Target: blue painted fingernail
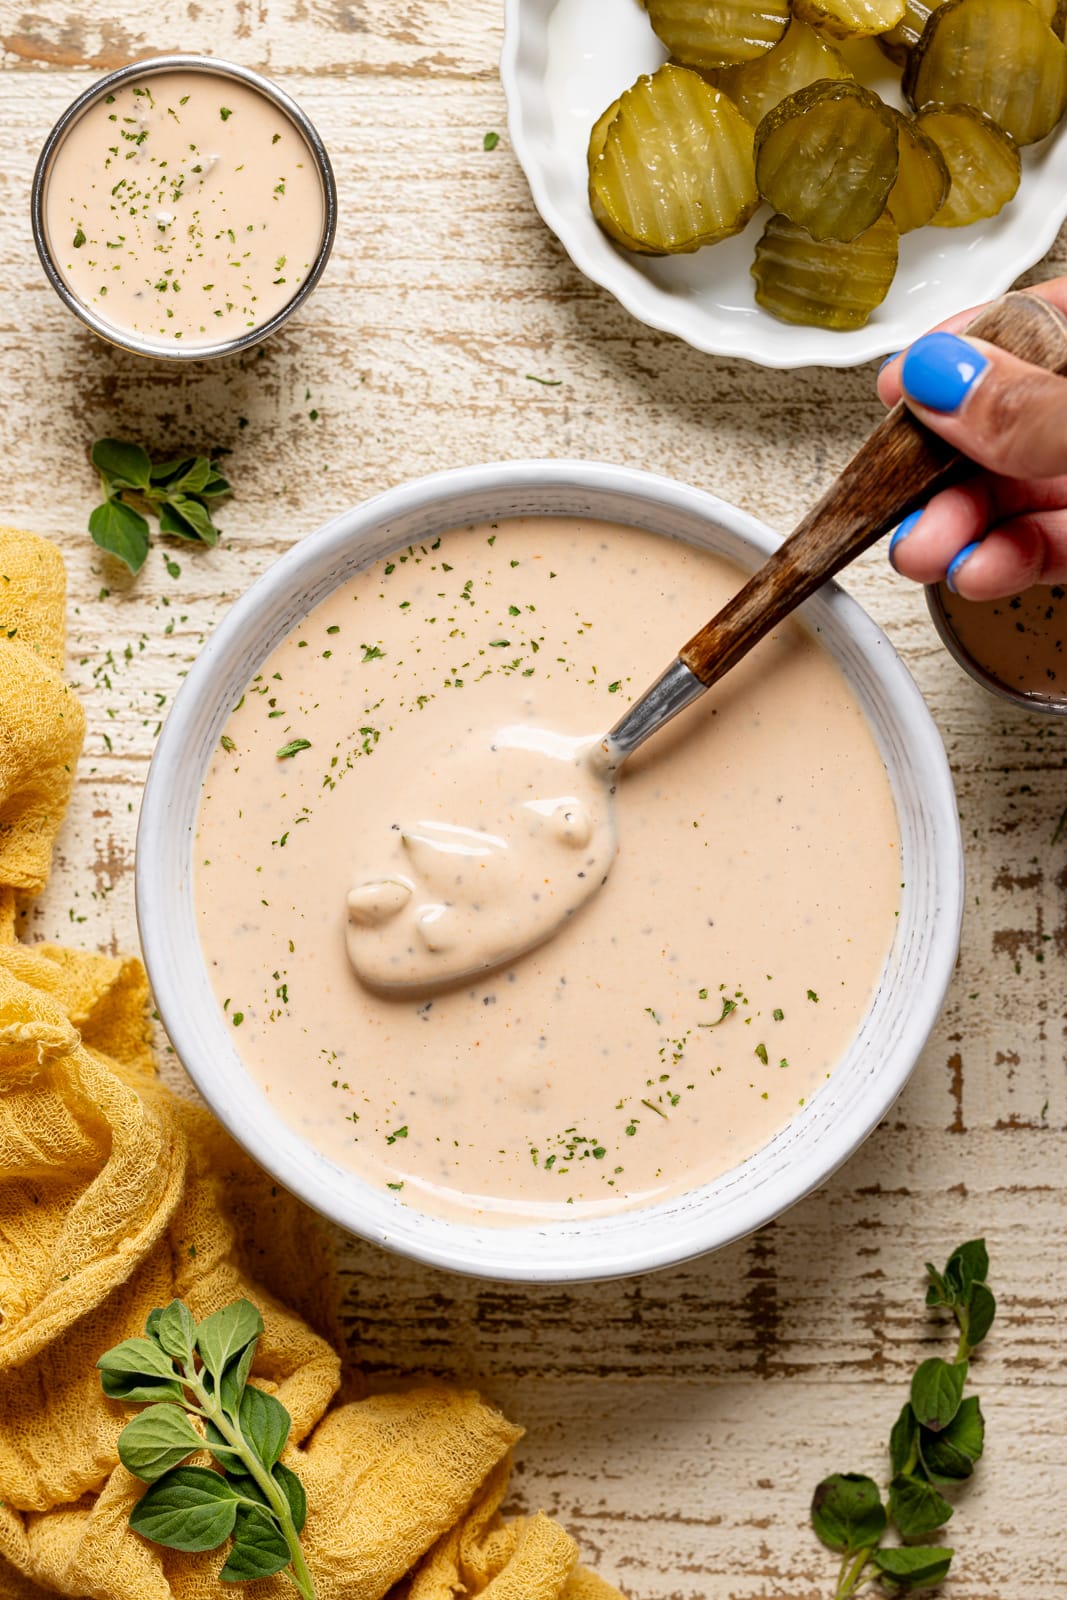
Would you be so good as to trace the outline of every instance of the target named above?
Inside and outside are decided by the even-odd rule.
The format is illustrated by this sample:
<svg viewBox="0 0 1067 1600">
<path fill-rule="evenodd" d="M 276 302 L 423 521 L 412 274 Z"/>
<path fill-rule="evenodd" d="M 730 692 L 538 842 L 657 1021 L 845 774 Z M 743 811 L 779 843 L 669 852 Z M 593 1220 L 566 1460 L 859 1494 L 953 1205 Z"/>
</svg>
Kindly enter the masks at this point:
<svg viewBox="0 0 1067 1600">
<path fill-rule="evenodd" d="M 976 541 L 967 545 L 958 553 L 949 566 L 946 575 L 946 583 L 952 593 L 958 593 L 955 579 L 964 564 L 981 546 L 981 541 Z"/>
<path fill-rule="evenodd" d="M 947 332 L 935 332 L 922 337 L 910 346 L 904 357 L 901 374 L 903 387 L 908 396 L 929 409 L 942 414 L 952 414 L 959 410 L 968 394 L 989 365 L 988 359 L 965 340 Z"/>
<path fill-rule="evenodd" d="M 912 531 L 924 512 L 920 509 L 910 514 L 902 520 L 894 532 L 891 538 L 888 551 L 890 561 L 895 567 L 894 553 L 899 544 Z"/>
<path fill-rule="evenodd" d="M 891 363 L 899 358 L 901 352 L 899 350 L 888 355 L 880 364 L 879 373 L 883 370 Z"/>
</svg>

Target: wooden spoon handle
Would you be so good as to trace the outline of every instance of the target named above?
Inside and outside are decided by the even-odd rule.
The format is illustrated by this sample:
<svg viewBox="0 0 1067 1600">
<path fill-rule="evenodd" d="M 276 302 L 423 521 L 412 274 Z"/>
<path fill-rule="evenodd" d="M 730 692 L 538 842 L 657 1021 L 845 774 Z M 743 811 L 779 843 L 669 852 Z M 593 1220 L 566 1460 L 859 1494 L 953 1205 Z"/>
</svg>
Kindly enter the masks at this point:
<svg viewBox="0 0 1067 1600">
<path fill-rule="evenodd" d="M 719 613 L 701 628 L 679 652 L 681 660 L 706 688 L 722 676 L 792 610 L 931 495 L 968 472 L 974 464 L 918 422 L 902 403 L 898 403 L 854 456 L 831 487 L 786 540 Z M 965 331 L 1046 369 L 1067 374 L 1067 319 L 1045 299 L 1014 291 L 984 309 Z"/>
</svg>

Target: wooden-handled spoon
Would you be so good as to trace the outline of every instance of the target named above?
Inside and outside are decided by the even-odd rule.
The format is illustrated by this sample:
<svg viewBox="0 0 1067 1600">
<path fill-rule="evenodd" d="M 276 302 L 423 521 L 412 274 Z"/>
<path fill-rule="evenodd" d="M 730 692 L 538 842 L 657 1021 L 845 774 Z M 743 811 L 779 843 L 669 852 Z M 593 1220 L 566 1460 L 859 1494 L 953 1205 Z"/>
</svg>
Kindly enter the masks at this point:
<svg viewBox="0 0 1067 1600">
<path fill-rule="evenodd" d="M 917 421 L 903 403 L 898 403 L 861 447 L 818 503 L 810 510 L 787 539 L 728 603 L 684 645 L 674 663 L 639 697 L 606 736 L 604 745 L 615 768 L 665 723 L 717 681 L 801 603 L 930 496 L 972 470 L 973 463 Z M 1067 373 L 1067 319 L 1045 299 L 1014 291 L 984 309 L 965 331 L 1047 370 Z"/>
<path fill-rule="evenodd" d="M 448 895 L 439 904 L 427 887 L 445 874 L 423 863 L 422 878 L 410 859 L 355 887 L 348 898 L 348 953 L 354 971 L 369 986 L 389 992 L 441 987 L 512 960 L 551 937 L 606 881 L 616 851 L 615 780 L 618 769 L 635 749 L 733 667 L 754 645 L 830 578 L 935 492 L 972 469 L 972 464 L 922 425 L 899 403 L 871 435 L 816 506 L 729 602 L 682 649 L 667 670 L 638 698 L 602 740 L 576 741 L 526 728 L 497 730 L 466 752 L 482 778 L 486 761 L 536 759 L 527 806 L 541 819 L 563 807 L 562 822 L 580 825 L 581 848 L 567 866 L 548 871 L 558 834 L 543 826 L 517 831 L 526 855 L 515 856 L 539 892 L 516 894 L 507 865 L 513 847 L 507 838 L 457 825 L 466 819 L 449 816 L 443 834 L 423 825 L 418 840 L 422 852 L 447 854 Z M 1014 292 L 982 311 L 967 331 L 1044 368 L 1067 372 L 1067 318 L 1038 297 Z M 563 784 L 570 799 L 541 801 L 542 794 L 559 797 Z M 489 859 L 495 854 L 501 869 L 494 880 Z M 460 871 L 465 857 L 473 859 L 476 870 Z M 438 936 L 447 917 L 450 935 Z"/>
</svg>

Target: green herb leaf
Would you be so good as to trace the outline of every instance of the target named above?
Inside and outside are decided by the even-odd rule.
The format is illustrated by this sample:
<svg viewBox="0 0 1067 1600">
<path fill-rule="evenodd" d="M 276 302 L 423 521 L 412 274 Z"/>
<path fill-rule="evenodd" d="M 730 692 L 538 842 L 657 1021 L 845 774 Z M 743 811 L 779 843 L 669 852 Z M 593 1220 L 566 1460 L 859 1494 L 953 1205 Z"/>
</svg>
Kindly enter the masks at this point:
<svg viewBox="0 0 1067 1600">
<path fill-rule="evenodd" d="M 985 1283 L 979 1283 L 972 1285 L 967 1305 L 961 1317 L 961 1330 L 970 1349 L 976 1348 L 986 1337 L 994 1321 L 996 1310 L 995 1296 Z"/>
<path fill-rule="evenodd" d="M 212 548 L 218 544 L 219 534 L 206 507 L 198 499 L 188 495 L 170 492 L 160 509 L 160 531 L 191 540 L 198 540 Z"/>
<path fill-rule="evenodd" d="M 110 499 L 90 513 L 88 526 L 93 541 L 97 546 L 119 558 L 134 574 L 143 566 L 149 547 L 149 526 L 147 520 L 136 510 L 117 499 Z"/>
<path fill-rule="evenodd" d="M 227 479 L 213 467 L 213 474 L 199 492 L 201 499 L 220 498 L 233 492 Z"/>
<path fill-rule="evenodd" d="M 285 1407 L 271 1395 L 253 1385 L 244 1389 L 240 1402 L 239 1419 L 242 1433 L 253 1448 L 262 1464 L 269 1469 L 277 1462 L 287 1441 L 291 1425 L 291 1419 Z"/>
<path fill-rule="evenodd" d="M 968 1368 L 966 1362 L 950 1363 L 935 1357 L 922 1362 L 913 1376 L 911 1388 L 911 1404 L 920 1425 L 936 1433 L 947 1427 L 959 1408 Z"/>
<path fill-rule="evenodd" d="M 910 1403 L 906 1401 L 891 1431 L 889 1445 L 892 1470 L 895 1476 L 912 1470 L 918 1453 L 918 1425 Z"/>
<path fill-rule="evenodd" d="M 235 1422 L 239 1414 L 241 1399 L 246 1386 L 256 1350 L 256 1341 L 247 1345 L 236 1362 L 231 1362 L 224 1372 L 219 1388 L 220 1403 Z"/>
<path fill-rule="evenodd" d="M 887 1525 L 886 1512 L 876 1485 L 870 1478 L 855 1474 L 834 1474 L 822 1481 L 815 1490 L 811 1508 L 811 1520 L 815 1533 L 824 1544 L 836 1551 L 856 1551 L 877 1544 Z"/>
<path fill-rule="evenodd" d="M 898 1474 L 892 1481 L 889 1492 L 889 1517 L 904 1538 L 927 1536 L 935 1532 L 951 1518 L 954 1510 L 937 1492 L 931 1484 L 910 1474 Z"/>
<path fill-rule="evenodd" d="M 129 1521 L 134 1531 L 165 1547 L 190 1552 L 212 1550 L 223 1542 L 233 1530 L 239 1503 L 233 1488 L 223 1476 L 206 1468 L 178 1467 L 153 1484 L 133 1509 Z"/>
<path fill-rule="evenodd" d="M 118 1453 L 123 1464 L 130 1472 L 148 1482 L 153 1482 L 176 1467 L 193 1452 L 203 1448 L 204 1442 L 181 1407 L 173 1404 L 155 1404 L 148 1407 L 133 1418 L 119 1434 Z"/>
<path fill-rule="evenodd" d="M 311 741 L 301 738 L 295 738 L 277 750 L 276 755 L 277 759 L 287 759 L 304 750 L 311 748 Z"/>
<path fill-rule="evenodd" d="M 192 466 L 197 458 L 176 458 L 157 463 L 151 467 L 150 475 L 151 483 L 155 486 L 165 485 L 182 474 Z"/>
<path fill-rule="evenodd" d="M 926 1292 L 926 1305 L 930 1308 L 952 1304 L 943 1277 L 931 1263 L 926 1263 L 926 1271 L 930 1280 Z"/>
<path fill-rule="evenodd" d="M 114 486 L 125 487 L 137 490 L 147 490 L 150 484 L 151 464 L 146 452 L 141 446 L 114 439 L 100 439 L 94 443 L 91 453 L 92 462 L 106 479 Z"/>
<path fill-rule="evenodd" d="M 483 139 L 483 149 L 490 152 L 498 146 L 500 137 L 497 132 L 490 130 L 485 133 Z"/>
<path fill-rule="evenodd" d="M 881 1575 L 896 1589 L 906 1590 L 937 1586 L 947 1575 L 954 1552 L 950 1549 L 937 1547 L 898 1547 L 874 1551 L 872 1560 Z"/>
<path fill-rule="evenodd" d="M 181 464 L 181 470 L 166 481 L 167 495 L 175 493 L 199 495 L 212 476 L 213 470 L 211 462 L 205 457 L 197 457 Z"/>
<path fill-rule="evenodd" d="M 968 1241 L 955 1250 L 947 1263 L 944 1275 L 945 1286 L 960 1299 L 966 1298 L 973 1284 L 985 1282 L 989 1269 L 989 1259 L 984 1239 Z"/>
<path fill-rule="evenodd" d="M 298 1475 L 279 1461 L 273 1469 L 272 1476 L 286 1496 L 295 1530 L 299 1535 L 303 1530 L 307 1515 L 307 1505 L 306 1494 L 301 1480 Z"/>
<path fill-rule="evenodd" d="M 218 1381 L 223 1375 L 228 1364 L 244 1352 L 247 1346 L 258 1338 L 263 1331 L 263 1320 L 255 1306 L 246 1299 L 240 1299 L 211 1315 L 197 1326 L 197 1348 L 207 1370 Z"/>
<path fill-rule="evenodd" d="M 193 1318 L 187 1307 L 182 1301 L 175 1299 L 155 1317 L 153 1336 L 168 1355 L 184 1363 L 192 1362 L 196 1339 L 196 1326 Z"/>
<path fill-rule="evenodd" d="M 124 1375 L 110 1372 L 101 1372 L 101 1388 L 106 1397 L 127 1403 L 147 1403 L 152 1404 L 164 1402 L 184 1403 L 185 1397 L 182 1385 L 176 1378 L 170 1382 L 156 1381 L 129 1374 Z"/>
<path fill-rule="evenodd" d="M 973 1471 L 974 1463 L 982 1456 L 984 1445 L 984 1421 L 977 1396 L 969 1396 L 961 1404 L 950 1424 L 938 1434 L 923 1430 L 919 1441 L 922 1460 L 928 1474 L 934 1482 L 949 1483 L 967 1478 Z"/>
<path fill-rule="evenodd" d="M 141 1379 L 151 1382 L 161 1380 L 176 1380 L 172 1361 L 153 1339 L 146 1337 L 134 1337 L 123 1342 L 102 1355 L 95 1364 L 102 1374 Z"/>
<path fill-rule="evenodd" d="M 277 1523 L 269 1513 L 255 1506 L 241 1506 L 237 1511 L 234 1530 L 234 1542 L 219 1576 L 223 1582 L 252 1581 L 270 1576 L 279 1571 L 289 1563 L 290 1553 L 287 1543 Z"/>
</svg>

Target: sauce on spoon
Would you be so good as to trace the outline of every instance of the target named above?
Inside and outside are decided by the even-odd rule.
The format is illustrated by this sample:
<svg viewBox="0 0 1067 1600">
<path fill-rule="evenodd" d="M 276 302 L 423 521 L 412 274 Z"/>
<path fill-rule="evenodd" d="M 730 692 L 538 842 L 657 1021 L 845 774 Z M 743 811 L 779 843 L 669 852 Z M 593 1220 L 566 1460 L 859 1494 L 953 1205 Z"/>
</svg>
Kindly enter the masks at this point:
<svg viewBox="0 0 1067 1600">
<path fill-rule="evenodd" d="M 384 991 L 432 988 L 462 980 L 520 955 L 553 936 L 605 882 L 617 849 L 610 771 L 597 738 L 564 736 L 539 728 L 515 725 L 455 743 L 419 779 L 420 801 L 407 794 L 396 800 L 387 837 L 363 841 L 353 885 L 347 896 L 347 952 L 354 971 L 365 984 Z"/>
</svg>

